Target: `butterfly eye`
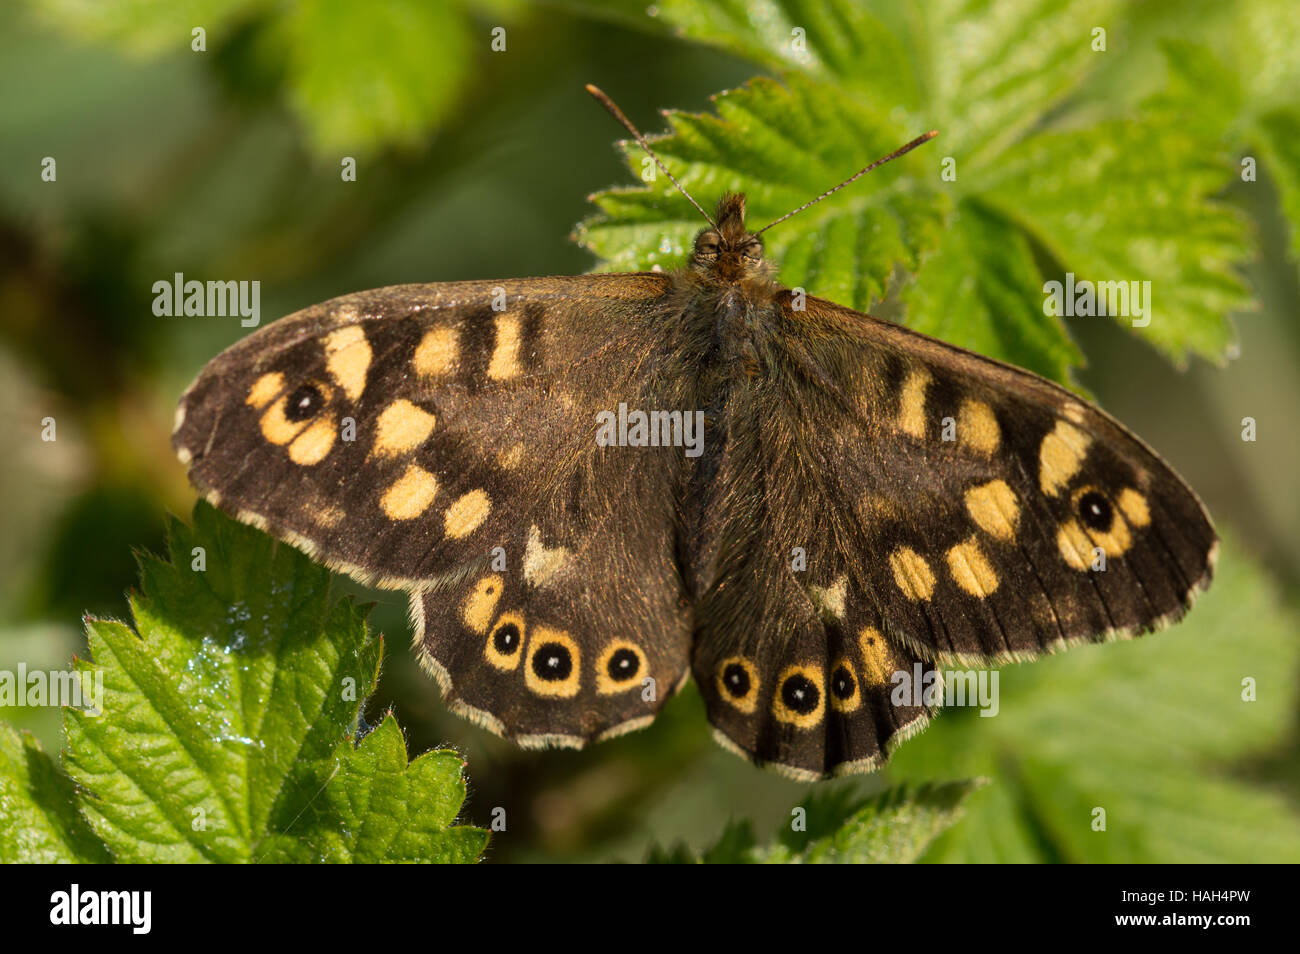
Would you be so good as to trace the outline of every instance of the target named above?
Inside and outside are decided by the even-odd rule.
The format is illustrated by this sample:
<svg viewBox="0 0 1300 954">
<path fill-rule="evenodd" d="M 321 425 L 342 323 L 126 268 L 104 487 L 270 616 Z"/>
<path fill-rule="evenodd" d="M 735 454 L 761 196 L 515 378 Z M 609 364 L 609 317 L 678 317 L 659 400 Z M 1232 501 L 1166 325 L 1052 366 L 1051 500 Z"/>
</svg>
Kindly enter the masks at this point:
<svg viewBox="0 0 1300 954">
<path fill-rule="evenodd" d="M 763 252 L 763 247 L 761 241 L 754 239 L 745 244 L 740 251 L 743 259 L 748 263 L 754 264 L 762 260 Z"/>
<path fill-rule="evenodd" d="M 697 258 L 708 261 L 716 259 L 719 251 L 719 235 L 715 232 L 707 231 L 700 234 L 696 240 L 695 247 L 695 254 Z"/>
<path fill-rule="evenodd" d="M 285 418 L 292 422 L 300 422 L 313 418 L 322 411 L 325 402 L 320 390 L 313 384 L 304 384 L 295 389 L 288 397 L 284 412 Z"/>
<path fill-rule="evenodd" d="M 1088 528 L 1101 533 L 1109 532 L 1113 523 L 1114 515 L 1110 502 L 1101 494 L 1094 490 L 1087 490 L 1078 499 L 1077 508 L 1080 519 Z"/>
</svg>

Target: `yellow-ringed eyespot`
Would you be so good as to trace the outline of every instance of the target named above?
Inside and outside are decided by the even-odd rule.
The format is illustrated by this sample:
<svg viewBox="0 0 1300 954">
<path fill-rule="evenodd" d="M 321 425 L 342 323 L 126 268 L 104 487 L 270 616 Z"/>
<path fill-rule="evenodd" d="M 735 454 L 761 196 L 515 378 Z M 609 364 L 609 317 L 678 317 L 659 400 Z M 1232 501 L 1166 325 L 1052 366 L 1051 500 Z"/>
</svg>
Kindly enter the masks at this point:
<svg viewBox="0 0 1300 954">
<path fill-rule="evenodd" d="M 780 721 L 802 728 L 810 728 L 821 722 L 825 706 L 822 671 L 810 665 L 790 665 L 778 678 L 776 695 L 773 701 L 773 714 Z"/>
<path fill-rule="evenodd" d="M 287 396 L 284 411 L 284 415 L 287 420 L 295 423 L 311 419 L 318 415 L 325 407 L 325 397 L 316 385 L 309 383 L 305 383 L 300 385 Z"/>
<path fill-rule="evenodd" d="M 1092 488 L 1085 488 L 1083 492 L 1077 495 L 1075 504 L 1078 515 L 1085 527 L 1099 533 L 1109 533 L 1113 525 L 1115 514 L 1112 506 L 1107 498 Z"/>
<path fill-rule="evenodd" d="M 720 696 L 737 709 L 746 714 L 754 712 L 757 704 L 759 684 L 757 672 L 752 662 L 742 656 L 734 656 L 723 661 L 718 667 L 716 675 L 717 688 Z"/>
<path fill-rule="evenodd" d="M 506 611 L 497 621 L 487 639 L 485 654 L 490 664 L 503 671 L 512 671 L 517 667 L 522 656 L 522 649 L 525 637 L 525 623 L 521 614 Z"/>
<path fill-rule="evenodd" d="M 576 695 L 580 687 L 580 652 L 576 643 L 569 634 L 549 627 L 537 626 L 530 632 L 528 654 L 525 671 L 526 683 L 531 690 L 541 695 L 566 698 Z"/>
<path fill-rule="evenodd" d="M 648 666 L 644 652 L 637 645 L 625 640 L 618 640 L 608 645 L 597 661 L 596 673 L 598 693 L 607 695 L 625 691 L 640 686 L 640 678 L 647 674 Z"/>
<path fill-rule="evenodd" d="M 850 713 L 858 709 L 861 703 L 861 695 L 858 681 L 851 662 L 845 658 L 840 658 L 831 669 L 830 678 L 830 699 L 832 707 L 837 711 L 843 713 Z"/>
</svg>

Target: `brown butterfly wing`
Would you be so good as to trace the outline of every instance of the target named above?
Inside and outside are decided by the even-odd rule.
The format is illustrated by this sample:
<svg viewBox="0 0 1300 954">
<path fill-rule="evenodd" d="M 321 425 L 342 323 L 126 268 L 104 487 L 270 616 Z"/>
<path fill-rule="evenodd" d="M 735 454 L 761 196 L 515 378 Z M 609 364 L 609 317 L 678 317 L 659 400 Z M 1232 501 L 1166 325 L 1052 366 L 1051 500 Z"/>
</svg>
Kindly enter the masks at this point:
<svg viewBox="0 0 1300 954">
<path fill-rule="evenodd" d="M 638 448 L 637 466 L 595 443 L 595 412 L 627 401 L 650 407 L 681 406 L 659 367 L 672 356 L 663 341 L 662 302 L 669 279 L 649 274 L 402 286 L 338 298 L 277 321 L 233 346 L 209 364 L 182 400 L 174 443 L 195 484 L 221 507 L 364 581 L 412 591 L 419 654 L 441 682 L 450 704 L 502 734 L 528 742 L 570 744 L 647 722 L 679 685 L 686 671 L 689 637 L 673 550 L 683 458 L 680 448 Z"/>
<path fill-rule="evenodd" d="M 795 311 L 791 293 L 780 292 L 767 319 L 781 329 L 761 375 L 737 376 L 712 440 L 725 444 L 703 503 L 693 581 L 700 594 L 693 666 L 716 727 L 759 761 L 776 762 L 805 777 L 878 764 L 878 753 L 925 721 L 912 693 L 902 694 L 903 709 L 872 716 L 875 734 L 850 732 L 849 721 L 830 705 L 792 726 L 787 697 L 813 672 L 828 686 L 836 658 L 850 658 L 866 634 L 880 634 L 895 672 L 909 673 L 918 659 L 928 664 L 986 665 L 1022 659 L 1077 643 L 1132 636 L 1178 619 L 1211 577 L 1217 538 L 1196 496 L 1155 454 L 1105 413 L 1043 379 L 817 298 Z M 741 718 L 717 673 L 736 656 L 752 666 L 758 704 Z M 806 569 L 795 569 L 796 548 L 806 556 Z"/>
</svg>

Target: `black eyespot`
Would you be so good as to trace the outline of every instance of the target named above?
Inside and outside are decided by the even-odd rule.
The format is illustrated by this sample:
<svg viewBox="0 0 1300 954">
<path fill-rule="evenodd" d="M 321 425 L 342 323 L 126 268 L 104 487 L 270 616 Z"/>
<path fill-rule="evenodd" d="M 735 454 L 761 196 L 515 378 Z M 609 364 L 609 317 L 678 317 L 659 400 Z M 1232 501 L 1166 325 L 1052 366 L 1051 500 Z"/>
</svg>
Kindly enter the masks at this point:
<svg viewBox="0 0 1300 954">
<path fill-rule="evenodd" d="M 820 700 L 820 694 L 816 685 L 809 679 L 802 675 L 796 674 L 788 677 L 781 686 L 781 694 L 783 702 L 787 708 L 801 715 L 806 715 L 816 710 Z"/>
<path fill-rule="evenodd" d="M 851 698 L 855 692 L 856 682 L 852 673 L 844 666 L 838 666 L 832 674 L 831 683 L 832 692 L 839 700 L 846 700 Z"/>
<path fill-rule="evenodd" d="M 640 670 L 640 660 L 635 652 L 627 648 L 619 648 L 610 657 L 606 667 L 609 678 L 617 682 L 626 681 L 635 677 Z"/>
<path fill-rule="evenodd" d="M 304 421 L 316 416 L 324 407 L 324 397 L 316 386 L 309 384 L 303 384 L 293 391 L 288 397 L 284 413 L 286 419 L 292 422 Z"/>
<path fill-rule="evenodd" d="M 508 622 L 499 626 L 492 634 L 493 647 L 500 656 L 512 656 L 518 650 L 520 643 L 520 633 L 517 625 L 512 622 Z"/>
<path fill-rule="evenodd" d="M 738 699 L 742 699 L 749 694 L 751 686 L 751 680 L 748 672 L 744 666 L 739 663 L 732 663 L 724 668 L 722 681 L 729 694 Z"/>
<path fill-rule="evenodd" d="M 1085 493 L 1080 497 L 1077 505 L 1080 518 L 1088 528 L 1102 533 L 1109 532 L 1112 526 L 1114 517 L 1113 510 L 1108 500 L 1102 495 L 1094 490 Z"/>
<path fill-rule="evenodd" d="M 547 642 L 538 647 L 533 653 L 532 664 L 534 675 L 541 680 L 557 682 L 564 681 L 571 675 L 573 668 L 572 656 L 568 647 L 556 642 Z"/>
</svg>

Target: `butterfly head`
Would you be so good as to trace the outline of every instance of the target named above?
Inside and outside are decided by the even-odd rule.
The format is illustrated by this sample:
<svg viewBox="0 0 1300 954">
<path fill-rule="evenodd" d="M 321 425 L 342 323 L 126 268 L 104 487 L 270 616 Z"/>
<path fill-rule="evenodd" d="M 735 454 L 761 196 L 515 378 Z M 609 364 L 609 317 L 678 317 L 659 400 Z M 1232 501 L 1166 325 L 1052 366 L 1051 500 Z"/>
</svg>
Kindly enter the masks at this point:
<svg viewBox="0 0 1300 954">
<path fill-rule="evenodd" d="M 717 203 L 716 226 L 702 230 L 695 239 L 692 263 L 694 267 L 724 280 L 734 281 L 768 270 L 763 258 L 763 244 L 759 237 L 745 227 L 745 196 L 741 194 L 727 194 Z"/>
</svg>

